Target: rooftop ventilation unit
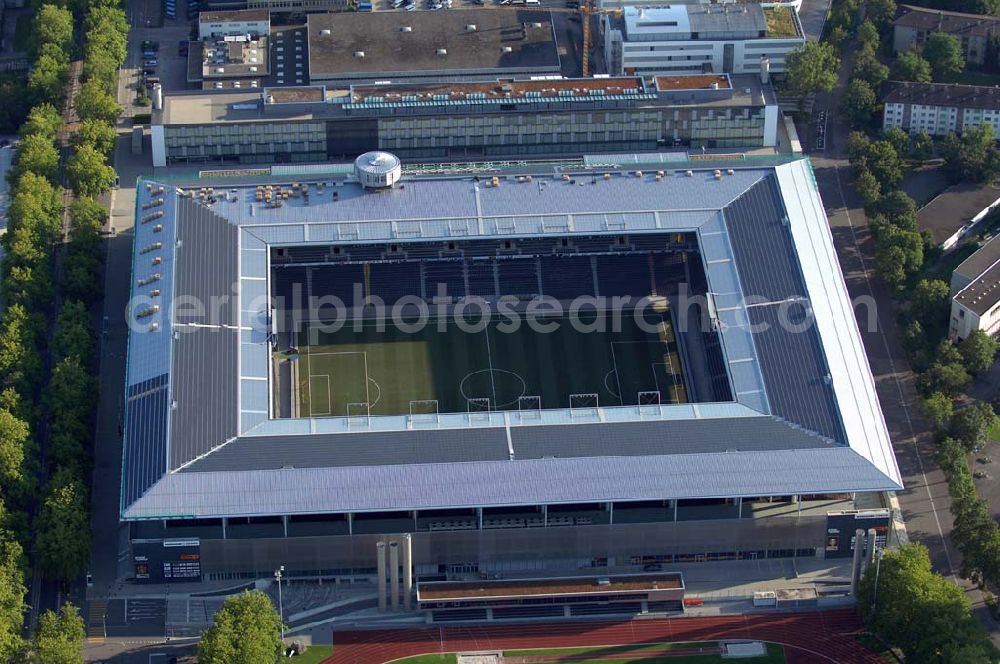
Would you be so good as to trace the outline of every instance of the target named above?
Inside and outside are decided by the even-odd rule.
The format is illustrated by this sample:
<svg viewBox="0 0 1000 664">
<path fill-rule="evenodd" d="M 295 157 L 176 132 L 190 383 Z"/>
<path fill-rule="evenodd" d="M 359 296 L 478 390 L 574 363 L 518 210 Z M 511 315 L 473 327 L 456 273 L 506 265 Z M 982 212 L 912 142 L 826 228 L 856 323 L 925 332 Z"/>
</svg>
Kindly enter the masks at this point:
<svg viewBox="0 0 1000 664">
<path fill-rule="evenodd" d="M 503 46 L 500 50 L 504 53 L 510 53 L 514 50 L 509 46 Z"/>
<path fill-rule="evenodd" d="M 321 36 L 330 36 L 331 34 L 331 30 L 329 29 L 323 29 L 319 32 Z"/>
<path fill-rule="evenodd" d="M 544 25 L 540 22 L 535 22 L 531 23 L 531 25 L 532 28 L 542 28 L 543 26 Z"/>
<path fill-rule="evenodd" d="M 364 58 L 365 56 L 365 52 L 363 51 L 355 51 L 354 53 L 354 57 L 359 58 Z"/>
<path fill-rule="evenodd" d="M 365 188 L 389 188 L 400 179 L 402 170 L 399 158 L 389 152 L 373 151 L 361 155 L 354 162 L 356 177 Z"/>
<path fill-rule="evenodd" d="M 413 32 L 412 31 L 412 27 L 410 26 L 403 26 L 400 28 L 400 32 L 407 33 Z"/>
<path fill-rule="evenodd" d="M 447 49 L 443 48 L 440 48 L 436 50 L 437 55 L 442 56 L 446 56 L 447 54 Z"/>
<path fill-rule="evenodd" d="M 475 24 L 467 24 L 464 29 L 468 32 L 476 32 L 478 28 Z"/>
</svg>

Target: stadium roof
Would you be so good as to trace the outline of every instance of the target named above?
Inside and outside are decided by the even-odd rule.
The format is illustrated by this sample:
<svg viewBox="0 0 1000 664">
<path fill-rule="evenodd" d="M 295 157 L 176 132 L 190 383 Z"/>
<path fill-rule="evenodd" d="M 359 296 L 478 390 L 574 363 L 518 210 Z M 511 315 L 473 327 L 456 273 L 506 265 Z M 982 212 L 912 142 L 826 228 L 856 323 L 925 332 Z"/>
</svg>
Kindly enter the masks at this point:
<svg viewBox="0 0 1000 664">
<path fill-rule="evenodd" d="M 807 160 L 775 166 L 738 169 L 717 179 L 710 170 L 668 172 L 664 178 L 615 169 L 610 177 L 542 178 L 520 183 L 505 174 L 500 186 L 490 188 L 470 175 L 410 178 L 389 191 L 368 192 L 349 179 L 337 178 L 338 197 L 314 195 L 308 203 L 292 197 L 279 209 L 255 203 L 253 185 L 220 188 L 209 205 L 166 184 L 140 182 L 137 199 L 132 322 L 129 344 L 122 506 L 124 519 L 241 516 L 892 490 L 901 488 L 900 477 L 825 215 Z M 696 232 L 734 395 L 734 402 L 603 407 L 584 414 L 567 410 L 441 414 L 433 418 L 401 416 L 270 419 L 268 246 L 581 234 L 667 233 Z M 776 324 L 783 311 L 792 327 Z"/>
</svg>

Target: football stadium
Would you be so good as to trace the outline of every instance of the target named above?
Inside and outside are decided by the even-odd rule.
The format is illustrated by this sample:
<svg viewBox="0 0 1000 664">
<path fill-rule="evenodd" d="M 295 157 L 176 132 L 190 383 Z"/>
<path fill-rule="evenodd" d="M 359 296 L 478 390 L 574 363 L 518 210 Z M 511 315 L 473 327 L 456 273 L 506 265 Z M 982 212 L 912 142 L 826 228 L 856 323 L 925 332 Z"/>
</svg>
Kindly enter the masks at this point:
<svg viewBox="0 0 1000 664">
<path fill-rule="evenodd" d="M 417 580 L 451 582 L 471 573 L 568 577 L 582 569 L 634 574 L 650 564 L 791 557 L 850 557 L 855 527 L 875 527 L 883 537 L 891 526 L 884 493 L 901 489 L 900 476 L 810 163 L 803 158 L 718 169 L 691 162 L 657 163 L 657 155 L 602 156 L 576 162 L 431 169 L 410 168 L 382 152 L 319 172 L 281 172 L 138 183 L 124 431 L 121 518 L 129 523 L 136 580 L 267 578 L 281 564 L 293 575 L 363 581 L 375 575 L 377 542 L 409 532 Z"/>
</svg>

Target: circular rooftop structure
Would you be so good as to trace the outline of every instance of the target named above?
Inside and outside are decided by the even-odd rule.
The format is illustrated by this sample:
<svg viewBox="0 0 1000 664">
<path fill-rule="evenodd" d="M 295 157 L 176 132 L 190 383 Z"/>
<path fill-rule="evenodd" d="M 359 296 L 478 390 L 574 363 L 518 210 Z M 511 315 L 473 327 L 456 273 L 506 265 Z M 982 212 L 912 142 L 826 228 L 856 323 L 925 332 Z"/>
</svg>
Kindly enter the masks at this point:
<svg viewBox="0 0 1000 664">
<path fill-rule="evenodd" d="M 401 178 L 401 162 L 399 158 L 391 153 L 380 151 L 372 151 L 360 155 L 354 162 L 356 175 L 360 183 L 367 188 L 385 188 L 390 187 Z"/>
</svg>

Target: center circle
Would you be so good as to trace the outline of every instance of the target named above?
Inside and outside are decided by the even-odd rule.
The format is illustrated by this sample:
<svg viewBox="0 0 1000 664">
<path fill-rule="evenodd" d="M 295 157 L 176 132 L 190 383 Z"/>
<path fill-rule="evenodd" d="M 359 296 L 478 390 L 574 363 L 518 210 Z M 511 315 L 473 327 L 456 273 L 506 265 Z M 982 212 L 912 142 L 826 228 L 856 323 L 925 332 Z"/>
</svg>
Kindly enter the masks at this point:
<svg viewBox="0 0 1000 664">
<path fill-rule="evenodd" d="M 463 378 L 460 384 L 460 390 L 464 399 L 486 398 L 490 399 L 490 409 L 497 410 L 506 408 L 516 404 L 519 398 L 526 394 L 526 384 L 522 377 L 517 373 L 502 369 L 490 368 L 475 371 L 468 374 Z"/>
</svg>

